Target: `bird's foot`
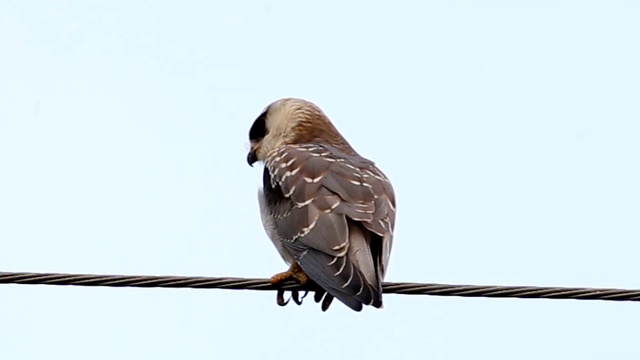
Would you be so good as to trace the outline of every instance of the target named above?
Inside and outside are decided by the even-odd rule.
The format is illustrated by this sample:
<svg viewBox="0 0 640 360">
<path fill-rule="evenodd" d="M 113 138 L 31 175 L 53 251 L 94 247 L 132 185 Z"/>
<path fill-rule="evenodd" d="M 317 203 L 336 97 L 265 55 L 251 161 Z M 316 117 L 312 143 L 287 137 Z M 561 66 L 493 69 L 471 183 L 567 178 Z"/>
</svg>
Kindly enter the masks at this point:
<svg viewBox="0 0 640 360">
<path fill-rule="evenodd" d="M 310 281 L 308 276 L 297 263 L 292 264 L 289 269 L 289 270 L 273 275 L 270 280 L 271 284 L 277 285 L 288 280 L 294 279 L 298 281 L 302 287 Z"/>
<path fill-rule="evenodd" d="M 296 262 L 287 271 L 277 274 L 271 277 L 270 281 L 272 285 L 277 285 L 289 280 L 293 279 L 297 280 L 300 284 L 302 286 L 306 285 L 309 281 L 309 277 L 300 267 Z M 301 305 L 304 298 L 308 293 L 308 291 L 305 292 L 301 299 L 299 296 L 298 290 L 292 290 L 291 298 L 285 301 L 284 298 L 284 294 L 285 290 L 279 289 L 277 292 L 277 304 L 280 306 L 284 306 L 288 304 L 289 300 L 293 299 L 296 304 Z"/>
</svg>

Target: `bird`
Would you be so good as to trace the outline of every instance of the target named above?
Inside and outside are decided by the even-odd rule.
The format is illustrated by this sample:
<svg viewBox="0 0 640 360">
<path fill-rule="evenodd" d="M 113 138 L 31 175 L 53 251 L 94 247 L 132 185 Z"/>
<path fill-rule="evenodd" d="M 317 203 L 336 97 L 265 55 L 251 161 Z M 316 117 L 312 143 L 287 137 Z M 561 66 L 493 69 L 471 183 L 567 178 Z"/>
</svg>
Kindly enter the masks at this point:
<svg viewBox="0 0 640 360">
<path fill-rule="evenodd" d="M 251 166 L 258 162 L 264 165 L 262 187 L 257 193 L 262 223 L 265 231 L 289 269 L 271 277 L 270 282 L 275 285 L 293 279 L 304 285 L 314 282 L 324 291 L 316 292 L 316 303 L 322 300 L 321 309 L 325 312 L 335 298 L 357 313 L 367 306 L 383 309 L 382 286 L 388 266 L 392 247 L 396 215 L 396 198 L 391 182 L 374 162 L 358 154 L 337 129 L 320 107 L 308 100 L 297 98 L 281 98 L 269 104 L 254 121 L 249 130 L 250 149 L 247 155 L 247 162 Z"/>
</svg>

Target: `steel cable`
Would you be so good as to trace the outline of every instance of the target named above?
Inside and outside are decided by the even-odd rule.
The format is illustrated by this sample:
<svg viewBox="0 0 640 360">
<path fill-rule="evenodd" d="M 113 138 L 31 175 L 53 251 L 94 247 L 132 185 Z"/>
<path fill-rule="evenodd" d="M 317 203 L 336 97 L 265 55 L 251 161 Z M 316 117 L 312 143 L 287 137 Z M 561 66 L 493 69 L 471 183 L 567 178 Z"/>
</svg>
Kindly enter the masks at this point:
<svg viewBox="0 0 640 360">
<path fill-rule="evenodd" d="M 154 276 L 73 274 L 54 273 L 0 272 L 0 284 L 56 285 L 65 286 L 95 286 L 118 287 L 161 288 L 222 289 L 245 290 L 260 290 L 264 291 L 285 290 L 314 291 L 319 289 L 313 286 L 301 287 L 294 281 L 288 281 L 276 286 L 271 284 L 269 279 L 221 277 Z M 508 298 L 568 299 L 590 300 L 633 301 L 640 301 L 640 290 L 596 288 L 514 286 L 453 285 L 449 284 L 415 283 L 401 283 L 385 282 L 383 286 L 383 293 L 391 294 L 446 296 L 473 297 Z"/>
</svg>

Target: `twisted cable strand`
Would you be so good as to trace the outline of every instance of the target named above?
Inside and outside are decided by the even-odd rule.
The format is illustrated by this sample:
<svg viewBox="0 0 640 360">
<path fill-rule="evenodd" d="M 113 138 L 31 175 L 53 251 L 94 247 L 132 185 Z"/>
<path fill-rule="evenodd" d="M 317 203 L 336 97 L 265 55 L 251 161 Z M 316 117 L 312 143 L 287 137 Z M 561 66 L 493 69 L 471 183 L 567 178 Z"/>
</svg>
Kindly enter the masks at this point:
<svg viewBox="0 0 640 360">
<path fill-rule="evenodd" d="M 0 272 L 0 284 L 58 285 L 63 286 L 96 286 L 119 287 L 162 288 L 221 289 L 270 291 L 277 290 L 288 290 L 313 291 L 318 290 L 317 285 L 313 285 L 302 287 L 294 281 L 288 281 L 278 285 L 272 285 L 268 279 L 221 277 L 154 276 L 73 274 L 55 273 Z M 397 283 L 385 282 L 383 286 L 383 292 L 389 294 L 502 298 L 534 298 L 557 299 L 596 300 L 621 301 L 640 301 L 640 290 L 597 288 L 509 286 L 461 285 L 422 283 Z"/>
</svg>

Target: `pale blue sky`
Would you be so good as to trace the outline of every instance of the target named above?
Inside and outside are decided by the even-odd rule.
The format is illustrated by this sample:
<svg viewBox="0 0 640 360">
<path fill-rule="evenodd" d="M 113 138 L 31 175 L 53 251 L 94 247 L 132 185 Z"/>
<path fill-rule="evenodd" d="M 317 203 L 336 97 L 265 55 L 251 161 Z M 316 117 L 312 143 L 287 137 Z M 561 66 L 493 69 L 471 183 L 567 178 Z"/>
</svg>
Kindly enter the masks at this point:
<svg viewBox="0 0 640 360">
<path fill-rule="evenodd" d="M 268 277 L 287 268 L 262 230 L 256 198 L 262 171 L 245 164 L 248 128 L 265 105 L 283 96 L 303 97 L 319 104 L 360 153 L 375 160 L 393 182 L 398 196 L 398 222 L 387 281 L 640 288 L 640 165 L 640 45 L 640 2 L 625 1 L 403 1 L 393 2 L 195 1 L 4 1 L 0 8 L 0 271 Z M 309 359 L 399 358 L 404 359 L 638 359 L 640 308 L 636 303 L 464 298 L 386 295 L 384 311 L 368 308 L 357 314 L 337 302 L 324 314 L 310 298 L 301 306 L 277 307 L 273 292 L 95 288 L 0 285 L 0 359 L 13 360 L 302 358 Z"/>
</svg>

